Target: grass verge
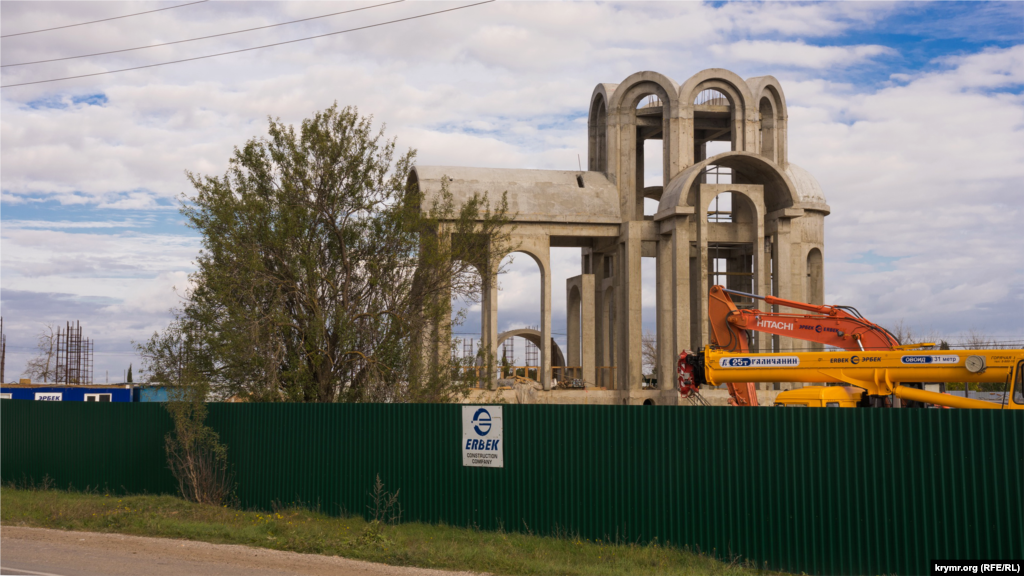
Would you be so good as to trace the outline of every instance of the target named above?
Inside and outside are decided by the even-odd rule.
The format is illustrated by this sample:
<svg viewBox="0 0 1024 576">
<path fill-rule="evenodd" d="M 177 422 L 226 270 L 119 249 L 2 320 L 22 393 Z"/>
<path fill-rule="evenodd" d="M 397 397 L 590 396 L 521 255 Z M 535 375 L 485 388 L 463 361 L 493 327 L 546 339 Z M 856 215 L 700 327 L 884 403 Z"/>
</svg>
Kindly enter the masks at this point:
<svg viewBox="0 0 1024 576">
<path fill-rule="evenodd" d="M 367 522 L 360 517 L 337 518 L 300 508 L 282 509 L 272 513 L 196 504 L 171 496 L 125 496 L 3 487 L 0 491 L 0 523 L 6 526 L 25 526 L 187 539 L 216 543 L 237 544 L 304 553 L 327 554 L 390 564 L 515 575 L 523 574 L 540 575 L 746 575 L 767 573 L 735 562 L 728 563 L 673 547 L 586 541 L 570 535 L 557 538 L 499 531 L 491 532 L 449 526 L 414 523 L 384 526 Z"/>
</svg>

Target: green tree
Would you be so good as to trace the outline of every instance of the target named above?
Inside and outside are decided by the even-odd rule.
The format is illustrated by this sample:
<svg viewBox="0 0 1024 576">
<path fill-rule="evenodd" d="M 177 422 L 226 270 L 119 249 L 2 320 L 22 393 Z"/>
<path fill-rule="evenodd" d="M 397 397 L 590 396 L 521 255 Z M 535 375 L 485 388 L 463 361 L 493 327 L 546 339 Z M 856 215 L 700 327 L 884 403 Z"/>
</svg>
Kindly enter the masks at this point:
<svg viewBox="0 0 1024 576">
<path fill-rule="evenodd" d="M 126 382 L 129 383 L 133 383 L 132 363 L 131 365 L 131 362 L 127 372 Z"/>
<path fill-rule="evenodd" d="M 270 119 L 268 137 L 250 140 L 235 151 L 226 174 L 220 177 L 188 174 L 196 195 L 183 198 L 182 213 L 202 238 L 202 250 L 174 330 L 194 334 L 196 359 L 201 358 L 212 386 L 222 395 L 241 395 L 253 401 L 451 401 L 465 389 L 450 364 L 451 350 L 434 350 L 424 343 L 439 341 L 451 345 L 451 295 L 473 299 L 480 289 L 480 271 L 510 251 L 510 223 L 505 196 L 492 207 L 486 194 L 469 196 L 457 206 L 446 184 L 429 196 L 406 184 L 415 152 L 396 155 L 395 142 L 372 130 L 371 119 L 335 105 L 304 120 L 298 129 Z"/>
</svg>

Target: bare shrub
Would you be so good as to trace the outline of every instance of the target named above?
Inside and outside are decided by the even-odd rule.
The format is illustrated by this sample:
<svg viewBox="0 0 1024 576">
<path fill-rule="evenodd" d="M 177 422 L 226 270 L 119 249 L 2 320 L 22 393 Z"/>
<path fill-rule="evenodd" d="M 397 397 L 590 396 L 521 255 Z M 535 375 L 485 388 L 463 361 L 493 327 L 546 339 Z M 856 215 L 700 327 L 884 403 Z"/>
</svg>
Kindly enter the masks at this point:
<svg viewBox="0 0 1024 576">
<path fill-rule="evenodd" d="M 182 386 L 170 392 L 167 407 L 174 423 L 174 430 L 164 438 L 169 467 L 178 482 L 181 494 L 185 499 L 199 503 L 220 505 L 230 498 L 233 488 L 233 477 L 230 471 L 227 458 L 227 448 L 219 440 L 219 435 L 205 423 L 207 412 L 205 386 Z"/>
</svg>

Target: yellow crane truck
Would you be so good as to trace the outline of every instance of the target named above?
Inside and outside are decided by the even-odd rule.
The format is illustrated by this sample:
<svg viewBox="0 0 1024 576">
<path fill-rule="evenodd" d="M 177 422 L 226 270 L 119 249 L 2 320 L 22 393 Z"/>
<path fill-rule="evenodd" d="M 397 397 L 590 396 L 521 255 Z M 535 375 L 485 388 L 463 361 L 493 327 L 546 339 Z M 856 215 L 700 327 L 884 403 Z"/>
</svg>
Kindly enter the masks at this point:
<svg viewBox="0 0 1024 576">
<path fill-rule="evenodd" d="M 1024 349 L 972 350 L 907 350 L 776 353 L 734 353 L 712 348 L 696 353 L 687 352 L 684 360 L 680 362 L 680 390 L 685 397 L 696 392 L 701 384 L 714 385 L 753 382 L 799 382 L 809 384 L 825 384 L 830 386 L 812 386 L 780 393 L 774 402 L 778 406 L 883 407 L 894 397 L 909 401 L 955 408 L 1006 409 L 1024 409 Z M 928 391 L 901 383 L 950 382 L 1003 384 L 1004 402 L 999 403 Z"/>
</svg>

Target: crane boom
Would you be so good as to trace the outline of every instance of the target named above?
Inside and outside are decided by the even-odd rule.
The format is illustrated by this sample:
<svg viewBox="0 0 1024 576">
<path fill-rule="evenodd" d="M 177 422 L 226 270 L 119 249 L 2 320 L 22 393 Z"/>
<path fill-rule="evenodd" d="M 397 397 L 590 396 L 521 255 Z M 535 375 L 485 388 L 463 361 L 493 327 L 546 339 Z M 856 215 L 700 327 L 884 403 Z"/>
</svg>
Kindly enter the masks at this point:
<svg viewBox="0 0 1024 576">
<path fill-rule="evenodd" d="M 959 408 L 1002 408 L 1024 409 L 1024 401 L 1021 378 L 1024 371 L 1024 350 L 978 350 L 932 351 L 906 350 L 855 352 L 803 352 L 799 353 L 739 354 L 721 350 L 709 349 L 686 360 L 688 365 L 697 368 L 694 372 L 695 383 L 714 385 L 741 382 L 790 382 L 844 384 L 862 389 L 870 396 L 885 396 L 892 395 L 909 400 Z M 1002 383 L 1014 402 L 1007 398 L 1003 405 L 916 389 L 901 384 L 901 382 L 955 382 Z"/>
</svg>

